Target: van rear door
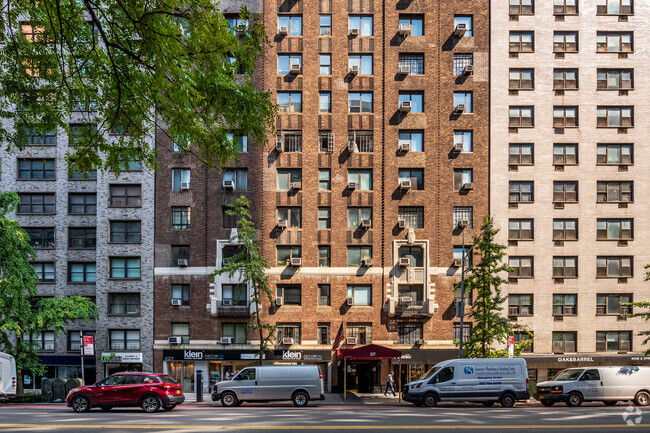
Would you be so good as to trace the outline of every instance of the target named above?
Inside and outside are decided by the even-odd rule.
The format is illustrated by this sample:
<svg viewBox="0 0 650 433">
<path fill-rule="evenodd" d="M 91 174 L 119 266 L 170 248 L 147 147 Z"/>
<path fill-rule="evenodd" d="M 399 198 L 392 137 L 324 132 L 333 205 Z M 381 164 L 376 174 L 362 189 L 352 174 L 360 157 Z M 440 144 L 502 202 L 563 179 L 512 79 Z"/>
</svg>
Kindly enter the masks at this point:
<svg viewBox="0 0 650 433">
<path fill-rule="evenodd" d="M 598 369 L 587 369 L 582 375 L 579 380 L 579 387 L 583 395 L 585 400 L 596 399 L 600 399 L 604 398 L 603 383 Z"/>
</svg>

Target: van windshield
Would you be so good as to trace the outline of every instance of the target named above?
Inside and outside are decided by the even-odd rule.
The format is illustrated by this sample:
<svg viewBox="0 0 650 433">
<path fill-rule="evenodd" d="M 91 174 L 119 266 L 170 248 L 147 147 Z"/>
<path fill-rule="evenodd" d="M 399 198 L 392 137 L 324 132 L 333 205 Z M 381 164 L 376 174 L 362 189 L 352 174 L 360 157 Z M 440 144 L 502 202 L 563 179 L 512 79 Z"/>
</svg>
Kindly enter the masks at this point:
<svg viewBox="0 0 650 433">
<path fill-rule="evenodd" d="M 569 369 L 558 372 L 552 379 L 554 381 L 574 381 L 578 380 L 584 369 Z"/>
<path fill-rule="evenodd" d="M 440 366 L 434 366 L 428 371 L 422 375 L 419 379 L 420 380 L 425 380 L 431 377 L 439 370 L 440 370 Z"/>
</svg>

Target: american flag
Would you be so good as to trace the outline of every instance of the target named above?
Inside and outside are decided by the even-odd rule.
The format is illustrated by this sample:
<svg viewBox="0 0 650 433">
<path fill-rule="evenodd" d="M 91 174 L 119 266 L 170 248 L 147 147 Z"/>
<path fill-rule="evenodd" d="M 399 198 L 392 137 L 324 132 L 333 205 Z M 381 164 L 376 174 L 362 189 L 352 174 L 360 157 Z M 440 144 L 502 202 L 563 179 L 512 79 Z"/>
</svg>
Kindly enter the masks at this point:
<svg viewBox="0 0 650 433">
<path fill-rule="evenodd" d="M 344 340 L 345 339 L 344 335 L 343 326 L 343 322 L 342 322 L 335 338 L 333 343 L 332 350 L 332 351 L 336 351 L 340 346 Z"/>
</svg>

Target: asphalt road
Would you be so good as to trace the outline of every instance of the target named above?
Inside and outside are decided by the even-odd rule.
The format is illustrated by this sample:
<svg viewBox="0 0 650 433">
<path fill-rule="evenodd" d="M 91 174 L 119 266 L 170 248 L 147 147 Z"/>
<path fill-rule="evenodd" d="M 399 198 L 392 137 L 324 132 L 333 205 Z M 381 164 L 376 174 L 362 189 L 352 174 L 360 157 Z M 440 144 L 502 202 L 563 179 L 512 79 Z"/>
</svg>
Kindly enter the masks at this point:
<svg viewBox="0 0 650 433">
<path fill-rule="evenodd" d="M 0 405 L 0 432 L 54 432 L 58 433 L 123 432 L 260 432 L 296 431 L 303 432 L 371 432 L 384 431 L 407 432 L 516 432 L 537 433 L 650 432 L 650 407 L 634 412 L 636 408 L 623 405 L 612 407 L 597 405 L 569 408 L 562 405 L 549 408 L 538 406 L 518 406 L 511 409 L 464 405 L 443 405 L 433 408 L 426 408 L 371 405 L 359 406 L 312 406 L 305 408 L 295 408 L 291 406 L 247 405 L 235 408 L 225 408 L 217 405 L 183 405 L 170 412 L 146 414 L 138 409 L 114 409 L 108 413 L 97 409 L 81 415 L 62 405 Z"/>
</svg>

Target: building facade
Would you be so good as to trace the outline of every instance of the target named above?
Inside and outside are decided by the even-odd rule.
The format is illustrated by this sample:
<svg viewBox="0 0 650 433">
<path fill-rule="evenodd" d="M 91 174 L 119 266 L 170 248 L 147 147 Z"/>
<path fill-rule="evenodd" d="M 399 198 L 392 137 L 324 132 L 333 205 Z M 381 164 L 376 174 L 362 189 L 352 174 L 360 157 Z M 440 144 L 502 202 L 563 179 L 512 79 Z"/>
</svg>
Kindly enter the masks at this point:
<svg viewBox="0 0 650 433">
<path fill-rule="evenodd" d="M 491 101 L 490 210 L 501 230 L 497 239 L 508 246 L 508 261 L 515 269 L 506 288 L 509 299 L 505 310 L 516 323 L 527 326 L 534 334 L 534 344 L 527 356 L 532 377 L 542 381 L 561 368 L 580 365 L 610 365 L 649 362 L 638 355 L 646 350 L 637 334 L 645 326 L 642 319 L 625 319 L 632 310 L 626 302 L 649 300 L 644 282 L 644 265 L 650 261 L 646 246 L 649 239 L 645 222 L 650 206 L 646 193 L 649 155 L 643 140 L 649 135 L 646 95 L 648 88 L 646 44 L 649 34 L 645 24 L 650 11 L 648 3 L 636 0 L 556 1 L 512 0 L 508 2 L 492 2 Z"/>
</svg>

